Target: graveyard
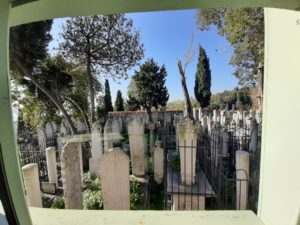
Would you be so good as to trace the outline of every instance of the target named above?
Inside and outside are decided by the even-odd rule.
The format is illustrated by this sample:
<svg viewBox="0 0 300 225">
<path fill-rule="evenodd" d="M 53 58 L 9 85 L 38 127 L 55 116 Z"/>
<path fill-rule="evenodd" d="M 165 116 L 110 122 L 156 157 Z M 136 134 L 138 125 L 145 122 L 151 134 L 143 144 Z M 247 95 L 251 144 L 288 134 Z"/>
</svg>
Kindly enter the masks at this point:
<svg viewBox="0 0 300 225">
<path fill-rule="evenodd" d="M 82 122 L 77 122 L 80 133 L 73 136 L 63 120 L 61 124 L 50 122 L 40 125 L 29 141 L 19 137 L 20 160 L 26 193 L 29 206 L 59 209 L 110 210 L 228 210 L 257 210 L 260 148 L 261 132 L 261 115 L 260 111 L 218 110 L 203 110 L 199 108 L 193 108 L 194 121 L 187 118 L 184 111 L 158 111 L 151 122 L 146 113 L 131 113 L 115 112 L 110 115 L 103 128 L 99 121 L 94 123 L 90 134 Z"/>
</svg>

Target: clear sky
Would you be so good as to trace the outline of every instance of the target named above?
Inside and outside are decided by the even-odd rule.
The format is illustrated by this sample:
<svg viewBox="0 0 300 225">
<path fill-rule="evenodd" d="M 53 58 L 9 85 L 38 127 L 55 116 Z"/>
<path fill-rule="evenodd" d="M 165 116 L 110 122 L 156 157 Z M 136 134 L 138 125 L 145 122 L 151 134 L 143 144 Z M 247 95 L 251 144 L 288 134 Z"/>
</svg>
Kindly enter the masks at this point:
<svg viewBox="0 0 300 225">
<path fill-rule="evenodd" d="M 198 58 L 198 48 L 200 44 L 205 49 L 210 61 L 210 65 L 212 76 L 212 82 L 211 91 L 214 93 L 226 90 L 231 90 L 238 85 L 238 80 L 232 75 L 234 68 L 228 64 L 233 51 L 226 39 L 219 35 L 213 26 L 209 31 L 202 32 L 197 30 L 195 16 L 197 10 L 181 10 L 177 11 L 152 12 L 142 13 L 131 13 L 125 15 L 133 20 L 133 26 L 140 31 L 141 37 L 141 41 L 144 45 L 145 49 L 145 57 L 142 62 L 149 58 L 153 58 L 159 65 L 165 64 L 168 74 L 166 83 L 170 96 L 169 101 L 183 99 L 183 94 L 176 62 L 177 58 L 184 60 L 185 53 L 191 41 L 192 34 L 194 34 L 194 48 L 197 49 L 194 59 L 188 67 L 186 71 L 187 80 L 187 84 L 190 96 L 194 98 L 194 87 L 196 67 Z M 115 82 L 109 79 L 113 103 L 114 102 L 117 90 L 120 89 L 124 97 L 127 98 L 127 87 L 130 81 L 131 76 L 137 67 L 128 72 L 129 78 L 126 80 L 119 80 Z M 53 39 L 49 47 L 50 51 L 57 46 L 62 23 L 64 23 L 64 19 L 58 19 L 54 21 L 52 31 Z"/>
</svg>

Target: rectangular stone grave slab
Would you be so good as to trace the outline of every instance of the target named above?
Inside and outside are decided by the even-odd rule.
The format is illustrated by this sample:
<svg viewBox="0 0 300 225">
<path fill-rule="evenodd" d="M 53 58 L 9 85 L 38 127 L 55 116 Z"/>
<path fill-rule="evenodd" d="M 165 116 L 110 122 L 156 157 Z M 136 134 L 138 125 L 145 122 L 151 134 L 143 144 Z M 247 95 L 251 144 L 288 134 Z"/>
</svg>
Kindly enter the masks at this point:
<svg viewBox="0 0 300 225">
<path fill-rule="evenodd" d="M 45 193 L 51 194 L 55 194 L 56 192 L 56 186 L 54 182 L 42 182 L 42 191 Z"/>
</svg>

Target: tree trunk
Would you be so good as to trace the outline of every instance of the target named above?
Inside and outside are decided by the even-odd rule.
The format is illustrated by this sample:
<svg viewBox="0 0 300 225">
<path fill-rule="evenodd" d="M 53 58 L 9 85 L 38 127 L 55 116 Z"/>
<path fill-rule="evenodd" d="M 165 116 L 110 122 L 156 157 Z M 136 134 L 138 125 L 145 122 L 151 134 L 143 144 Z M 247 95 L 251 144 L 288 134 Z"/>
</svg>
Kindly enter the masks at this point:
<svg viewBox="0 0 300 225">
<path fill-rule="evenodd" d="M 15 64 L 17 65 L 19 69 L 24 75 L 25 76 L 29 78 L 31 82 L 37 86 L 56 106 L 62 113 L 63 114 L 72 133 L 72 134 L 76 134 L 77 132 L 77 130 L 74 125 L 73 121 L 72 121 L 70 116 L 64 107 L 53 94 L 42 85 L 32 76 L 30 74 L 24 66 L 16 59 L 14 59 Z"/>
<path fill-rule="evenodd" d="M 82 116 L 86 126 L 87 126 L 88 132 L 91 132 L 91 128 L 90 124 L 88 120 L 88 116 L 86 114 L 82 109 L 73 99 L 66 97 L 65 98 L 65 99 L 71 102 L 80 112 Z"/>
<path fill-rule="evenodd" d="M 181 82 L 184 94 L 185 100 L 186 105 L 187 109 L 188 118 L 192 120 L 193 120 L 193 116 L 192 107 L 189 96 L 188 90 L 186 84 L 185 74 L 182 68 L 182 65 L 180 59 L 179 61 L 178 59 L 177 64 L 181 78 Z"/>
<path fill-rule="evenodd" d="M 87 60 L 87 72 L 89 85 L 90 99 L 91 109 L 90 107 L 91 113 L 91 123 L 92 125 L 95 121 L 95 106 L 94 93 L 93 82 L 93 78 L 91 70 L 91 57 L 89 53 L 86 54 Z"/>
</svg>

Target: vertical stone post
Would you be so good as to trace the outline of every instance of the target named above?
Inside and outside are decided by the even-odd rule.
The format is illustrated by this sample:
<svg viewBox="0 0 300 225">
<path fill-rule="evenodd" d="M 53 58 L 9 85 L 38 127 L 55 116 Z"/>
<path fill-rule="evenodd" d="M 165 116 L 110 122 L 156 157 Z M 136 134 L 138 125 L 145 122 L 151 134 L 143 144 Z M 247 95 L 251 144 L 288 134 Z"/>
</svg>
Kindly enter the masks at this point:
<svg viewBox="0 0 300 225">
<path fill-rule="evenodd" d="M 23 178 L 28 200 L 28 206 L 35 207 L 43 207 L 42 204 L 42 200 L 41 195 L 39 178 L 38 165 L 35 163 L 30 163 L 32 164 L 28 164 L 22 167 Z"/>
<path fill-rule="evenodd" d="M 61 156 L 61 168 L 64 197 L 65 205 L 66 209 L 82 209 L 83 207 L 82 192 L 81 188 L 82 184 L 81 169 L 80 159 L 81 147 L 81 142 L 68 142 L 64 147 Z"/>
<path fill-rule="evenodd" d="M 213 110 L 213 122 L 216 123 L 217 121 L 217 110 Z"/>
<path fill-rule="evenodd" d="M 50 183 L 55 183 L 57 188 L 58 183 L 57 182 L 57 175 L 56 158 L 56 151 L 55 147 L 48 147 L 46 150 L 47 169 L 48 173 L 48 178 Z"/>
<path fill-rule="evenodd" d="M 104 152 L 105 154 L 108 150 L 109 149 L 113 148 L 113 143 L 119 141 L 120 139 L 121 138 L 119 125 L 117 120 L 112 119 L 108 119 L 105 125 L 104 130 Z"/>
<path fill-rule="evenodd" d="M 159 184 L 162 182 L 164 175 L 164 150 L 161 146 L 161 141 L 156 141 L 154 151 L 154 178 L 155 182 Z"/>
<path fill-rule="evenodd" d="M 89 169 L 90 173 L 94 173 L 95 174 L 99 177 L 100 161 L 101 156 L 102 158 L 103 152 L 103 138 L 101 126 L 99 122 L 95 122 L 93 125 L 92 129 L 91 140 L 91 152 L 92 156 L 89 160 Z"/>
<path fill-rule="evenodd" d="M 245 210 L 247 209 L 248 199 L 248 193 L 249 173 L 249 164 L 250 156 L 248 152 L 242 150 L 238 150 L 237 152 L 236 150 L 236 209 L 239 210 Z"/>
<path fill-rule="evenodd" d="M 145 140 L 146 142 L 144 131 L 144 123 L 142 122 L 138 119 L 134 119 L 128 123 L 128 131 L 129 139 L 130 151 L 132 170 L 132 174 L 138 176 L 143 176 L 145 173 L 145 147 L 146 145 Z"/>
<path fill-rule="evenodd" d="M 198 121 L 197 114 L 197 110 L 194 106 L 193 109 L 193 116 L 195 121 Z"/>
<path fill-rule="evenodd" d="M 201 121 L 202 117 L 203 116 L 201 107 L 199 107 L 198 112 L 199 116 L 198 114 L 199 121 Z"/>
<path fill-rule="evenodd" d="M 225 130 L 227 129 L 223 129 L 221 134 L 222 142 L 222 155 L 227 155 L 228 153 L 229 137 L 229 135 L 227 131 Z"/>
<path fill-rule="evenodd" d="M 120 148 L 116 148 L 110 150 L 105 154 L 103 156 L 100 160 L 100 172 L 102 193 L 103 197 L 104 209 L 107 210 L 130 210 L 130 200 L 129 177 L 129 158 Z"/>
<path fill-rule="evenodd" d="M 44 129 L 40 128 L 37 129 L 37 133 L 39 148 L 40 152 L 43 151 L 45 151 L 46 147 L 46 134 Z"/>
<path fill-rule="evenodd" d="M 258 125 L 255 118 L 252 118 L 250 122 L 249 130 L 250 134 L 250 138 L 249 149 L 250 152 L 253 152 L 257 150 L 258 138 Z"/>
<path fill-rule="evenodd" d="M 197 140 L 198 134 L 200 130 L 198 124 L 194 126 L 193 121 L 192 121 L 188 118 L 184 120 L 179 122 L 178 126 L 179 144 L 180 157 L 181 177 L 181 181 L 186 184 L 188 185 L 192 185 L 195 181 L 194 177 L 195 177 L 196 158 Z"/>
<path fill-rule="evenodd" d="M 149 141 L 150 149 L 150 153 L 152 154 L 154 150 L 153 149 L 155 143 L 154 136 L 155 125 L 154 123 L 150 123 L 148 124 L 148 128 L 150 131 L 150 136 Z M 147 149 L 147 146 L 146 147 Z"/>
</svg>

